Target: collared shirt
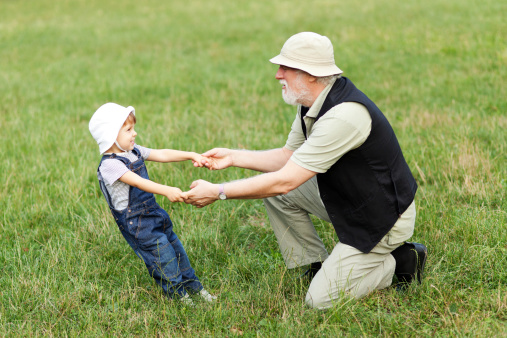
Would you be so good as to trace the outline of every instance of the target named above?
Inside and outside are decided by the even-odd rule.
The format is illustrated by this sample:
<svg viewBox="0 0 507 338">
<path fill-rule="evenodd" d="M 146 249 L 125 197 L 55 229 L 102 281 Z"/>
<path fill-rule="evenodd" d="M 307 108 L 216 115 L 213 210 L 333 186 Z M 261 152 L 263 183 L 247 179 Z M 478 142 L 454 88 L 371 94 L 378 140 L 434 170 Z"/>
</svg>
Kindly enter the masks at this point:
<svg viewBox="0 0 507 338">
<path fill-rule="evenodd" d="M 304 136 L 301 124 L 301 106 L 298 106 L 298 111 L 287 140 L 285 147 L 294 152 L 290 160 L 304 168 L 319 173 L 324 173 L 345 154 L 349 151 L 358 147 L 364 143 L 371 131 L 372 120 L 365 106 L 355 102 L 345 102 L 332 108 L 315 123 L 316 118 L 326 98 L 334 83 L 333 81 L 320 94 L 305 116 L 304 119 L 307 131 L 308 139 Z"/>
</svg>

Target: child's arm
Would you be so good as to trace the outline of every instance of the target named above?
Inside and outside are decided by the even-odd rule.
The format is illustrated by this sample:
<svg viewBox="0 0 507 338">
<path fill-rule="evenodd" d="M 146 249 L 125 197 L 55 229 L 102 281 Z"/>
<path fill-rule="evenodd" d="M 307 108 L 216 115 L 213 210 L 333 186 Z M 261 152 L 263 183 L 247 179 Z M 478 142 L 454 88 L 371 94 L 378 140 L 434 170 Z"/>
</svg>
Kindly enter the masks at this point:
<svg viewBox="0 0 507 338">
<path fill-rule="evenodd" d="M 145 179 L 134 173 L 130 171 L 128 171 L 119 178 L 120 181 L 129 185 L 150 193 L 153 193 L 165 196 L 172 202 L 183 202 L 184 200 L 182 192 L 179 188 L 159 184 L 147 179 Z"/>
<path fill-rule="evenodd" d="M 146 160 L 158 162 L 178 162 L 182 161 L 191 160 L 195 167 L 203 167 L 202 160 L 206 158 L 201 155 L 197 153 L 177 150 L 167 149 L 152 149 Z"/>
</svg>

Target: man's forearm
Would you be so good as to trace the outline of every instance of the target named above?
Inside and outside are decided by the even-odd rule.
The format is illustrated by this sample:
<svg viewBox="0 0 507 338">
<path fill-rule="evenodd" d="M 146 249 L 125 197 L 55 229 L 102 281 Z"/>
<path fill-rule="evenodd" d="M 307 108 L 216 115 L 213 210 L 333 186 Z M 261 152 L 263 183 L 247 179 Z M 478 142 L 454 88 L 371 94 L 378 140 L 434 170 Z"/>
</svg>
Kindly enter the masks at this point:
<svg viewBox="0 0 507 338">
<path fill-rule="evenodd" d="M 233 166 L 263 172 L 272 172 L 280 170 L 287 162 L 293 153 L 285 148 L 279 148 L 265 151 L 234 150 L 232 156 Z"/>
<path fill-rule="evenodd" d="M 270 197 L 287 193 L 294 188 L 290 182 L 282 180 L 280 180 L 280 176 L 275 172 L 262 174 L 257 176 L 242 180 L 226 183 L 224 186 L 224 190 L 228 198 L 233 199 L 256 199 Z"/>
<path fill-rule="evenodd" d="M 191 190 L 184 193 L 185 202 L 198 207 L 203 207 L 212 203 L 219 199 L 219 192 L 224 192 L 228 199 L 251 199 L 264 198 L 278 195 L 285 194 L 299 186 L 317 174 L 300 166 L 289 160 L 283 168 L 277 171 L 263 174 L 242 180 L 231 182 L 223 183 L 223 191 L 220 191 L 220 185 L 201 180 L 194 181 L 191 186 Z"/>
</svg>

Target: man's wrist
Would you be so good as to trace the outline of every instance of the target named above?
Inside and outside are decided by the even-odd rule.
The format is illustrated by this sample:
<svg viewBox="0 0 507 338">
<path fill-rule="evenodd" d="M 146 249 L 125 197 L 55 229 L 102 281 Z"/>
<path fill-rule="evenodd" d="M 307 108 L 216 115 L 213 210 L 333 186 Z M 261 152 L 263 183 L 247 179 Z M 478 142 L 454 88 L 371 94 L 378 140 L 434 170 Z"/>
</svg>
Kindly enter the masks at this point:
<svg viewBox="0 0 507 338">
<path fill-rule="evenodd" d="M 235 156 L 238 151 L 239 150 L 230 149 L 230 155 L 229 153 L 231 163 L 230 166 L 230 167 L 234 167 L 236 166 L 235 163 Z"/>
</svg>

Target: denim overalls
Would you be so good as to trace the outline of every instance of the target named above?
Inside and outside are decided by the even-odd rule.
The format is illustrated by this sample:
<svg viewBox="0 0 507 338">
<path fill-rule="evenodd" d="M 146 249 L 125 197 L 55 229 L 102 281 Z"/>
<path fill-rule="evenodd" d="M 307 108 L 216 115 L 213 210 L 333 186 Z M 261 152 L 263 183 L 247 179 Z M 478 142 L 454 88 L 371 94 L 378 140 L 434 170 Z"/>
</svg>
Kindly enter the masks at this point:
<svg viewBox="0 0 507 338">
<path fill-rule="evenodd" d="M 154 195 L 137 188 L 130 186 L 128 207 L 120 211 L 113 208 L 110 197 L 99 171 L 97 171 L 100 187 L 122 234 L 125 239 L 135 252 L 144 262 L 150 274 L 163 289 L 166 294 L 171 297 L 176 293 L 180 296 L 184 296 L 187 292 L 194 293 L 199 292 L 203 287 L 190 264 L 188 257 L 181 242 L 173 231 L 173 226 L 168 213 L 157 204 Z M 104 159 L 113 158 L 121 161 L 133 172 L 145 179 L 149 179 L 145 164 L 139 150 L 135 148 L 131 151 L 139 158 L 134 162 L 115 154 L 102 156 L 101 164 Z"/>
</svg>

